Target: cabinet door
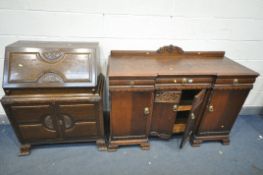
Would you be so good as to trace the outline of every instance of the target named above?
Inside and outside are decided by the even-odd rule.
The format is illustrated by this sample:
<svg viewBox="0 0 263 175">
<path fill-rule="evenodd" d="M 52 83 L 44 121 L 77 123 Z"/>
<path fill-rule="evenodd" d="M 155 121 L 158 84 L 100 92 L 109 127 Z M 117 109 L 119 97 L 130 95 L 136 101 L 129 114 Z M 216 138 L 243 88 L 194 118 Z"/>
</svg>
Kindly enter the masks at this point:
<svg viewBox="0 0 263 175">
<path fill-rule="evenodd" d="M 80 140 L 83 138 L 90 138 L 88 139 L 96 138 L 97 132 L 97 124 L 96 120 L 97 112 L 95 104 L 58 104 L 57 110 L 58 122 L 61 128 L 63 136 L 66 139 L 73 139 Z"/>
<path fill-rule="evenodd" d="M 50 139 L 54 139 L 58 137 L 58 129 L 56 125 L 56 120 L 52 108 L 47 104 L 48 105 L 16 106 L 12 106 L 10 107 L 11 111 L 11 115 L 8 116 L 11 121 L 12 124 L 15 124 L 16 129 L 17 127 L 18 135 L 22 143 L 25 142 L 39 142 L 37 141 L 43 142 Z"/>
<path fill-rule="evenodd" d="M 181 95 L 181 91 L 158 91 L 160 92 L 156 92 L 154 103 L 154 107 L 152 116 L 151 127 L 151 135 L 166 139 L 170 138 L 173 133 L 173 128 L 176 117 L 176 113 L 177 106 L 180 100 Z"/>
<path fill-rule="evenodd" d="M 153 92 L 149 91 L 143 92 L 139 92 L 135 91 L 131 92 L 123 91 L 117 92 L 111 92 L 111 114 L 110 118 L 111 130 L 111 139 L 118 139 L 141 138 L 146 138 L 148 134 L 151 120 L 152 108 Z"/>
<path fill-rule="evenodd" d="M 236 119 L 249 92 L 249 89 L 233 90 L 225 89 L 227 90 L 221 89 L 216 89 L 218 90 L 214 90 L 209 104 L 201 122 L 199 129 L 199 134 L 228 134 L 232 127 Z"/>
<path fill-rule="evenodd" d="M 185 131 L 182 138 L 180 145 L 180 148 L 182 148 L 184 144 L 189 137 L 192 133 L 194 128 L 195 120 L 196 122 L 197 118 L 201 112 L 201 107 L 204 101 L 205 93 L 206 95 L 206 91 L 207 90 L 203 89 L 196 95 L 195 96 L 192 104 L 192 108 L 187 120 Z"/>
</svg>

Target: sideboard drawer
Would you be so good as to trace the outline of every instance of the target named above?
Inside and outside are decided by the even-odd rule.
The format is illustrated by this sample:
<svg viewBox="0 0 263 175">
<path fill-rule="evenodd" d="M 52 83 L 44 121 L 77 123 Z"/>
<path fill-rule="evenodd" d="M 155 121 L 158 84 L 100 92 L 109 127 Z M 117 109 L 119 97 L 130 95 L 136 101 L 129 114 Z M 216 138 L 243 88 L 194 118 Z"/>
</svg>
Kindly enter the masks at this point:
<svg viewBox="0 0 263 175">
<path fill-rule="evenodd" d="M 249 77 L 219 77 L 218 79 L 217 77 L 216 84 L 231 84 L 235 85 L 242 84 L 250 84 L 254 83 L 255 79 L 256 78 L 251 77 L 253 78 Z"/>
<path fill-rule="evenodd" d="M 212 77 L 204 76 L 197 77 L 195 76 L 175 76 L 173 77 L 161 77 L 156 79 L 156 83 L 159 84 L 192 84 L 207 83 L 211 83 L 212 81 Z"/>
<path fill-rule="evenodd" d="M 131 85 L 129 86 L 138 85 L 152 85 L 154 84 L 154 80 L 152 79 L 126 79 L 124 80 L 111 80 L 110 79 L 109 84 L 114 86 L 115 85 Z"/>
</svg>

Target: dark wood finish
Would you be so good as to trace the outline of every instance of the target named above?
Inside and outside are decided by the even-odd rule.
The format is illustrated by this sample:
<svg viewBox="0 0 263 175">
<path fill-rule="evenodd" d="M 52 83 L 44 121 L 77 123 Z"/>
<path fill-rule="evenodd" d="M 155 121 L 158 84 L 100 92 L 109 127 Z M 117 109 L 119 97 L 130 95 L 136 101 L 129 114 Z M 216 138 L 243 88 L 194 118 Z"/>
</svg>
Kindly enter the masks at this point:
<svg viewBox="0 0 263 175">
<path fill-rule="evenodd" d="M 115 137 L 119 135 L 114 131 L 122 131 L 122 137 L 117 140 L 109 139 L 110 145 L 110 149 L 116 150 L 119 145 L 141 144 L 141 141 L 138 137 L 134 138 L 130 128 L 136 127 L 141 128 L 141 123 L 138 119 L 141 115 L 137 112 L 142 110 L 138 107 L 142 102 L 152 103 L 153 107 L 148 117 L 151 122 L 151 126 L 149 134 L 165 138 L 169 138 L 174 133 L 184 132 L 184 136 L 181 146 L 190 135 L 192 145 L 196 146 L 206 140 L 220 140 L 227 145 L 229 142 L 229 133 L 238 114 L 249 91 L 252 87 L 258 74 L 255 72 L 225 57 L 223 51 L 185 51 L 179 47 L 170 45 L 171 46 L 165 46 L 156 51 L 112 51 L 110 57 L 108 70 L 111 106 L 111 111 L 110 122 L 111 128 L 110 139 Z M 152 92 L 152 96 L 140 95 L 144 96 L 144 100 L 132 97 L 141 92 L 147 93 Z M 183 92 L 179 99 L 170 94 L 174 91 Z M 212 102 L 216 111 L 208 113 L 209 107 Z M 191 121 L 191 114 L 195 114 L 195 119 Z M 135 103 L 138 108 L 130 110 Z M 173 112 L 174 105 L 177 105 L 177 109 Z M 144 141 L 148 144 L 147 135 Z M 161 91 L 164 95 L 159 97 Z M 135 125 L 132 121 L 138 122 Z M 222 129 L 222 122 L 224 126 Z"/>
<path fill-rule="evenodd" d="M 139 92 L 141 91 L 133 92 L 127 92 L 123 91 L 121 92 L 112 92 L 111 95 L 112 102 L 111 104 L 112 108 L 117 109 L 111 111 L 111 117 L 110 121 L 111 129 L 111 133 L 109 147 L 111 150 L 115 147 L 119 146 L 118 140 L 122 140 L 125 138 L 129 138 L 132 140 L 133 144 L 137 144 L 141 145 L 144 150 L 148 146 L 145 146 L 148 141 L 147 138 L 149 131 L 151 119 L 149 116 L 151 116 L 152 107 L 153 91 Z M 117 127 L 121 123 L 122 127 Z"/>
<path fill-rule="evenodd" d="M 207 90 L 203 89 L 196 95 L 194 97 L 192 106 L 191 111 L 188 117 L 184 133 L 180 144 L 180 148 L 182 148 L 188 138 L 192 135 L 194 128 L 195 121 L 200 117 L 201 108 L 200 107 L 204 101 L 205 95 Z"/>
<path fill-rule="evenodd" d="M 25 155 L 29 154 L 31 145 L 56 143 L 79 142 L 96 141 L 99 150 L 106 150 L 104 134 L 103 109 L 103 101 L 104 79 L 103 75 L 99 74 L 98 63 L 98 44 L 94 43 L 45 42 L 28 41 L 19 41 L 6 47 L 6 52 L 4 74 L 3 87 L 6 94 L 2 99 L 1 102 L 21 144 L 21 155 Z"/>
<path fill-rule="evenodd" d="M 151 132 L 150 134 L 154 136 L 157 136 L 164 139 L 168 139 L 172 136 L 173 132 L 173 128 L 176 117 L 176 114 L 178 109 L 178 105 L 180 101 L 181 95 L 181 91 L 158 91 L 155 96 L 153 113 L 152 116 L 151 128 Z"/>
</svg>

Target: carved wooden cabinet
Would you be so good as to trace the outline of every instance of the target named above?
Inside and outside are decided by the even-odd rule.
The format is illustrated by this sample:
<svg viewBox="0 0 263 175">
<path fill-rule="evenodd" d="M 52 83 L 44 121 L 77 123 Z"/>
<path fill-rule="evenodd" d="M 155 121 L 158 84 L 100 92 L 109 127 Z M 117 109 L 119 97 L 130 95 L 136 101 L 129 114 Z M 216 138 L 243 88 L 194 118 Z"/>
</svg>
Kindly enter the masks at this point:
<svg viewBox="0 0 263 175">
<path fill-rule="evenodd" d="M 197 146 L 204 141 L 213 140 L 221 141 L 225 144 L 229 144 L 229 134 L 239 112 L 258 74 L 251 70 L 225 57 L 223 51 L 197 51 L 187 52 L 178 47 L 172 45 L 163 47 L 156 51 L 112 51 L 110 57 L 108 74 L 111 106 L 110 117 L 110 125 L 109 150 L 113 151 L 122 145 L 138 144 L 144 149 L 149 149 L 149 145 L 148 136 L 155 136 L 165 139 L 169 139 L 173 134 L 182 133 L 182 138 L 180 144 L 181 149 L 189 137 L 193 146 Z"/>
<path fill-rule="evenodd" d="M 98 43 L 45 42 L 35 41 L 19 41 L 6 47 L 3 86 L 6 95 L 0 100 L 17 136 L 21 144 L 21 155 L 29 154 L 30 145 L 56 143 L 77 142 L 96 141 L 99 149 L 106 150 L 104 134 L 103 104 L 104 77 L 100 73 L 99 66 Z"/>
</svg>

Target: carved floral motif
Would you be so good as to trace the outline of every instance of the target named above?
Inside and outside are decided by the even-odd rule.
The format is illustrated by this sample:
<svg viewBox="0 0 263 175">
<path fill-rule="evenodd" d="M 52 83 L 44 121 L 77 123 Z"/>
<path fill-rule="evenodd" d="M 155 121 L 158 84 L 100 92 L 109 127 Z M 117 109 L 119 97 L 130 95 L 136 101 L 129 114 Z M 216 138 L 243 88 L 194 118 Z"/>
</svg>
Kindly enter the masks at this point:
<svg viewBox="0 0 263 175">
<path fill-rule="evenodd" d="M 175 103 L 179 101 L 180 99 L 180 94 L 176 93 L 178 92 L 169 91 L 166 91 L 162 92 L 158 92 L 155 97 L 155 102 L 166 102 Z"/>
</svg>

